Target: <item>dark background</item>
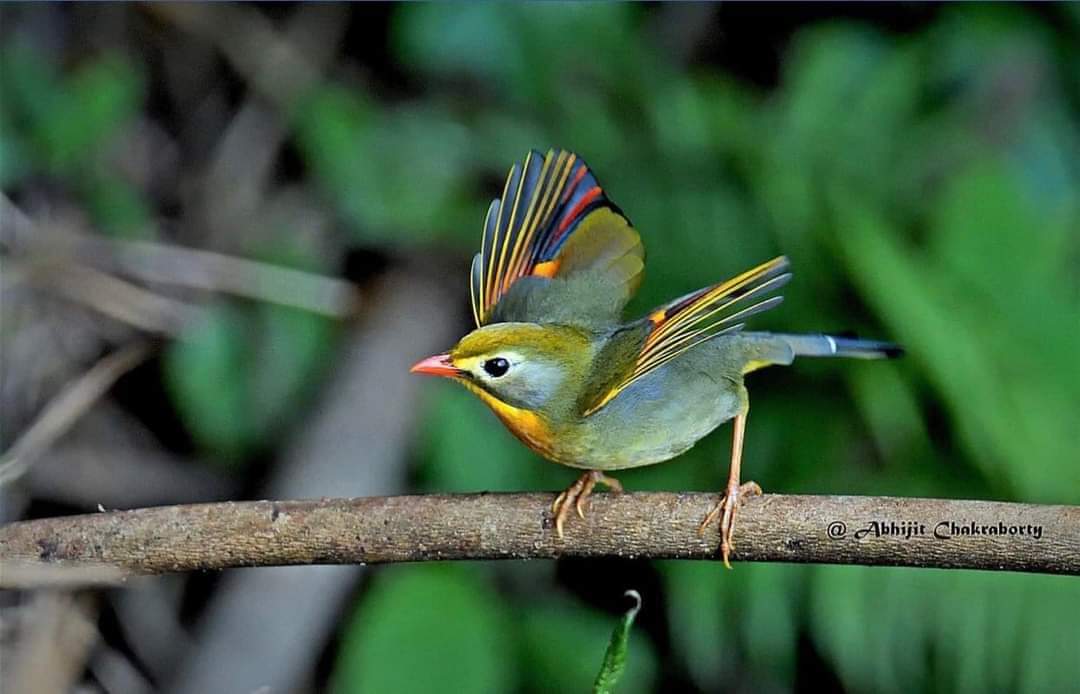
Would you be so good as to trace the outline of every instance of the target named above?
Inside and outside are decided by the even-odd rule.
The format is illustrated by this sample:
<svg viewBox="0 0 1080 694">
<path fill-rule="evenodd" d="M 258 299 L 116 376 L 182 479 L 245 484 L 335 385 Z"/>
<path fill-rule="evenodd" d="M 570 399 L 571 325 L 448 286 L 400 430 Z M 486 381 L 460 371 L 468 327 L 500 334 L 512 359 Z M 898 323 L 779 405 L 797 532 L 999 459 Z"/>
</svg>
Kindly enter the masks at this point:
<svg viewBox="0 0 1080 694">
<path fill-rule="evenodd" d="M 511 164 L 531 148 L 565 147 L 580 153 L 642 234 L 649 258 L 635 313 L 784 252 L 796 271 L 783 305 L 754 323 L 763 329 L 852 331 L 902 342 L 909 355 L 898 363 L 806 362 L 753 375 L 744 474 L 772 492 L 913 495 L 1080 504 L 1080 368 L 1080 5 L 776 4 L 709 5 L 294 5 L 290 4 L 0 5 L 0 182 L 3 188 L 2 419 L 4 520 L 189 501 L 564 488 L 574 475 L 527 452 L 464 390 L 408 375 L 413 361 L 446 348 L 470 327 L 466 272 L 487 206 Z M 32 591 L 2 596 L 2 669 L 12 690 L 143 691 L 582 691 L 593 680 L 628 587 L 644 597 L 620 691 L 1063 691 L 1079 680 L 1080 583 L 1061 577 L 903 569 L 670 562 L 563 562 L 259 569 L 143 580 L 109 591 Z M 717 490 L 726 474 L 730 429 L 725 426 L 679 460 L 620 476 L 627 489 Z M 102 359 L 143 344 L 151 356 L 86 409 L 58 405 L 59 395 Z M 58 436 L 43 441 L 25 434 L 49 410 L 63 422 Z"/>
</svg>

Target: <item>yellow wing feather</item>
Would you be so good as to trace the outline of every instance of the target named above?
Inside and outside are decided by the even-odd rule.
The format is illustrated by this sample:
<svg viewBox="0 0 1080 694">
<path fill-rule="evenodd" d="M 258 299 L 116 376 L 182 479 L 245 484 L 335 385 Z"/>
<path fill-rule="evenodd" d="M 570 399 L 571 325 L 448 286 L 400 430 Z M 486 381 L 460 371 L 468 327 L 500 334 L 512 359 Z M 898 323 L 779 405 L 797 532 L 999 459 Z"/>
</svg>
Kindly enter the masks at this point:
<svg viewBox="0 0 1080 694">
<path fill-rule="evenodd" d="M 605 393 L 584 412 L 588 415 L 600 409 L 632 383 L 687 351 L 713 338 L 740 330 L 746 318 L 776 306 L 783 299 L 779 296 L 763 297 L 784 285 L 792 276 L 785 271 L 789 264 L 786 257 L 781 256 L 760 265 L 724 282 L 699 290 L 667 304 L 652 312 L 648 317 L 653 326 L 643 343 L 633 368 L 626 377 Z"/>
</svg>

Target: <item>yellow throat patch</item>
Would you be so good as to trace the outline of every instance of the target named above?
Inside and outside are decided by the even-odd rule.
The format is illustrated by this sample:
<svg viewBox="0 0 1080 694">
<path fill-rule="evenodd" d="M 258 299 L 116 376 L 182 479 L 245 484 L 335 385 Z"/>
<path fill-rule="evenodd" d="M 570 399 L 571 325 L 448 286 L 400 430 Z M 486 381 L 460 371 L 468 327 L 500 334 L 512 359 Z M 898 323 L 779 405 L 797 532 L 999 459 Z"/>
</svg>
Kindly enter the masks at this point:
<svg viewBox="0 0 1080 694">
<path fill-rule="evenodd" d="M 483 389 L 464 379 L 459 379 L 462 384 L 481 399 L 496 415 L 513 434 L 528 447 L 546 457 L 553 453 L 551 446 L 553 440 L 550 428 L 544 418 L 535 412 L 509 405 Z"/>
</svg>

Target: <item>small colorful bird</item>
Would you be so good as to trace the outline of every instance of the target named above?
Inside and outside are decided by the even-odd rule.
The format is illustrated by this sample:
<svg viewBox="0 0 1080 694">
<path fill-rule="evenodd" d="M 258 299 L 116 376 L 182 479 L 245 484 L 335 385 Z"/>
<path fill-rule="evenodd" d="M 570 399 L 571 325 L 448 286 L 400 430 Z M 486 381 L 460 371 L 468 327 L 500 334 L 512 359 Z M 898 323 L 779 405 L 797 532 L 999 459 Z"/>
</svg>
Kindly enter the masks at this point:
<svg viewBox="0 0 1080 694">
<path fill-rule="evenodd" d="M 719 517 L 723 560 L 728 568 L 736 513 L 744 496 L 762 494 L 756 482 L 740 483 L 741 456 L 749 402 L 743 376 L 767 365 L 789 365 L 796 356 L 893 357 L 901 350 L 891 343 L 821 335 L 794 335 L 743 331 L 745 320 L 782 302 L 774 293 L 790 279 L 786 257 L 775 258 L 726 281 L 696 291 L 662 305 L 638 320 L 623 322 L 621 312 L 641 281 L 645 255 L 639 235 L 623 213 L 607 198 L 583 160 L 572 152 L 550 150 L 545 156 L 535 151 L 511 168 L 501 196 L 489 206 L 480 249 L 472 263 L 470 288 L 476 328 L 447 353 L 426 358 L 411 368 L 413 372 L 443 376 L 459 382 L 485 402 L 517 438 L 546 459 L 587 472 L 557 497 L 551 509 L 559 538 L 572 508 L 584 519 L 584 503 L 598 483 L 620 493 L 622 486 L 604 472 L 649 465 L 675 458 L 727 420 L 734 418 L 734 437 L 726 493 L 701 523 L 700 532 Z"/>
</svg>

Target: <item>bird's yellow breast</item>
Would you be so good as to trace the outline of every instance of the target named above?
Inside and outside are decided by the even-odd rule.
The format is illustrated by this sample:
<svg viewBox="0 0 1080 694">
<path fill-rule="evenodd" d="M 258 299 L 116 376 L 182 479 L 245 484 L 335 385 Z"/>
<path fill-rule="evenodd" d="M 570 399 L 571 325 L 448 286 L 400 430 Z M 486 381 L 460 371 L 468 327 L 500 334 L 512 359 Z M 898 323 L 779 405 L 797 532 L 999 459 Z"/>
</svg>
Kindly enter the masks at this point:
<svg viewBox="0 0 1080 694">
<path fill-rule="evenodd" d="M 467 388 L 479 397 L 499 418 L 510 431 L 521 441 L 530 448 L 540 454 L 549 458 L 553 456 L 553 438 L 551 428 L 541 415 L 535 412 L 510 405 L 500 400 L 493 395 L 469 382 L 464 382 Z"/>
</svg>

